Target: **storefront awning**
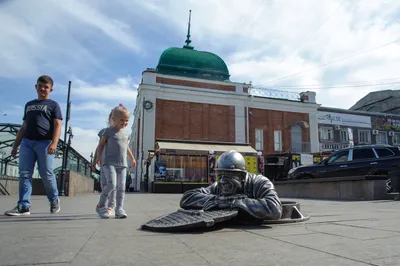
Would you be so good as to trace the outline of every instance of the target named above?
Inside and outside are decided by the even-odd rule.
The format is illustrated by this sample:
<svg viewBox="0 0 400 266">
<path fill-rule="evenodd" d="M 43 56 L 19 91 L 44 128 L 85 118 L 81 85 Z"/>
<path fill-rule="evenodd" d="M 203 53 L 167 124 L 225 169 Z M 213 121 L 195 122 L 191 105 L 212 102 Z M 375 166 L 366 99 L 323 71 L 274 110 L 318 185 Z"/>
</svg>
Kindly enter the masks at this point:
<svg viewBox="0 0 400 266">
<path fill-rule="evenodd" d="M 249 145 L 227 144 L 215 144 L 209 143 L 205 144 L 201 143 L 195 143 L 173 142 L 168 142 L 160 141 L 156 143 L 157 149 L 160 153 L 185 154 L 184 153 L 196 154 L 195 153 L 200 155 L 207 154 L 211 151 L 218 153 L 222 153 L 229 150 L 235 150 L 245 155 L 257 155 L 257 151 Z"/>
</svg>

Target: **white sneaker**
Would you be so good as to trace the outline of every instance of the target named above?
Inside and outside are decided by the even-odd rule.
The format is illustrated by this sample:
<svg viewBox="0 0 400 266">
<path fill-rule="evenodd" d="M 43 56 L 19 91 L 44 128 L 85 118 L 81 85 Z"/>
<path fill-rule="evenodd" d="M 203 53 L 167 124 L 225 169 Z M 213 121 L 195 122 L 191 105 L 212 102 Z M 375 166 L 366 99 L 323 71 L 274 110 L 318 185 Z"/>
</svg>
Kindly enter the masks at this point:
<svg viewBox="0 0 400 266">
<path fill-rule="evenodd" d="M 114 211 L 112 209 L 105 207 L 100 207 L 98 204 L 96 207 L 96 211 L 99 215 L 102 218 L 106 218 L 104 219 L 110 218 L 113 214 Z"/>
<path fill-rule="evenodd" d="M 118 219 L 123 219 L 127 218 L 127 214 L 125 210 L 121 209 L 119 209 L 115 211 L 115 218 Z"/>
</svg>

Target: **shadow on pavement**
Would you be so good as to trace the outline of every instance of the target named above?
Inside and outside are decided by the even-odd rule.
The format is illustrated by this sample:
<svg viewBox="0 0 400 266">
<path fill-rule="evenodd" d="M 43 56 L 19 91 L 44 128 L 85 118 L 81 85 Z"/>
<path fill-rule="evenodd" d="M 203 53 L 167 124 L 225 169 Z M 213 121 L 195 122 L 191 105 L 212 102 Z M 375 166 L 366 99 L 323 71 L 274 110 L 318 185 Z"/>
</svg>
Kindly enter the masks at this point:
<svg viewBox="0 0 400 266">
<path fill-rule="evenodd" d="M 9 216 L 4 215 L 0 216 L 0 223 L 5 222 L 17 222 L 38 221 L 47 221 L 45 222 L 52 221 L 58 221 L 79 220 L 95 220 L 93 219 L 99 220 L 100 218 L 96 215 L 68 215 L 62 216 L 58 215 L 50 216 L 52 215 L 44 216 L 38 216 L 34 215 L 28 216 Z"/>
<path fill-rule="evenodd" d="M 237 223 L 230 221 L 227 221 L 219 223 L 211 227 L 197 228 L 189 229 L 191 228 L 171 231 L 144 230 L 140 228 L 136 229 L 139 231 L 144 231 L 162 234 L 176 234 L 180 235 L 185 234 L 194 235 L 207 233 L 212 232 L 216 232 L 220 231 L 224 229 L 230 229 L 230 231 L 223 231 L 220 233 L 232 232 L 232 230 L 236 231 L 247 230 L 265 230 L 272 229 L 272 227 L 267 225 L 253 224 L 249 224 Z"/>
</svg>

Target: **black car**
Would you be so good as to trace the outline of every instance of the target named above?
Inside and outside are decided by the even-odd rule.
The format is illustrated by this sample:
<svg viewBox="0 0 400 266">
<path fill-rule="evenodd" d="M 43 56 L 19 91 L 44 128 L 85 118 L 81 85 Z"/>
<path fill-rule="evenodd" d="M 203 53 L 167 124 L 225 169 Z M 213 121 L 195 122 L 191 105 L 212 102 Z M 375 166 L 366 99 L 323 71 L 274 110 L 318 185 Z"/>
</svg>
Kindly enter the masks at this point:
<svg viewBox="0 0 400 266">
<path fill-rule="evenodd" d="M 326 178 L 352 176 L 375 175 L 387 175 L 392 170 L 394 165 L 400 165 L 400 148 L 388 145 L 364 145 L 362 146 L 356 146 L 339 150 L 333 153 L 327 158 L 322 161 L 318 164 L 301 166 L 290 169 L 288 173 L 288 180 L 311 178 Z M 392 191 L 390 178 L 387 182 L 387 188 L 388 192 Z"/>
</svg>

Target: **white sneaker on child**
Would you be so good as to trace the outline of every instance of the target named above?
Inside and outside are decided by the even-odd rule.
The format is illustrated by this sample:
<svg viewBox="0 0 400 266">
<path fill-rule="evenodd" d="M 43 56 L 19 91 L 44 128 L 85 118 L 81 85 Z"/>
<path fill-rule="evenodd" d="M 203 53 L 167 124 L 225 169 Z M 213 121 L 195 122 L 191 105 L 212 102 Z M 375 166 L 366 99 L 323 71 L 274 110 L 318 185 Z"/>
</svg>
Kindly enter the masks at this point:
<svg viewBox="0 0 400 266">
<path fill-rule="evenodd" d="M 127 214 L 125 210 L 121 209 L 117 209 L 115 212 L 115 218 L 118 219 L 122 219 L 127 218 Z"/>
<path fill-rule="evenodd" d="M 109 218 L 114 215 L 115 215 L 115 211 L 113 209 L 105 207 L 102 207 L 98 205 L 96 207 L 96 211 L 102 219 L 103 218 Z"/>
</svg>

